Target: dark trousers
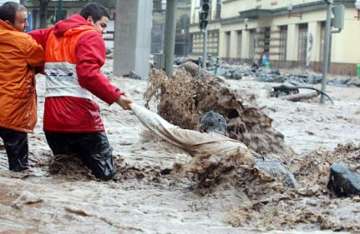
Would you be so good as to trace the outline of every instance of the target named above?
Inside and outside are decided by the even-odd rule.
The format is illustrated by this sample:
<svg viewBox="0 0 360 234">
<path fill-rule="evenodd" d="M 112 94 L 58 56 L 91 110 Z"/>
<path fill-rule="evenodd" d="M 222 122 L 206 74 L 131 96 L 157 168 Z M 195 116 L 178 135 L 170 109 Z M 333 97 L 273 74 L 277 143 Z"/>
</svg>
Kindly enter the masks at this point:
<svg viewBox="0 0 360 234">
<path fill-rule="evenodd" d="M 22 171 L 27 169 L 28 167 L 28 142 L 27 133 L 15 131 L 10 129 L 0 128 L 0 136 L 3 140 L 8 159 L 9 169 L 13 171 Z"/>
<path fill-rule="evenodd" d="M 107 180 L 112 178 L 115 174 L 115 169 L 113 161 L 112 153 L 112 149 L 104 132 L 90 133 L 59 133 L 45 132 L 46 138 L 49 145 L 54 155 L 64 155 L 75 154 L 79 156 L 84 163 L 92 172 L 96 177 L 103 180 Z"/>
</svg>

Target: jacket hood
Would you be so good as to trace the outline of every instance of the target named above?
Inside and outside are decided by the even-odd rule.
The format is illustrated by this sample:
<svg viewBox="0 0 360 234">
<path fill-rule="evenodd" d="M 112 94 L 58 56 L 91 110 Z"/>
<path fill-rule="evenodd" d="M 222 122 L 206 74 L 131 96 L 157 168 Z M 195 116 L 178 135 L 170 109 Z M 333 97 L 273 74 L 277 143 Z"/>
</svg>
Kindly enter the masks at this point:
<svg viewBox="0 0 360 234">
<path fill-rule="evenodd" d="M 20 31 L 18 30 L 14 27 L 6 22 L 2 20 L 0 20 L 0 29 L 7 30 L 16 31 Z"/>
<path fill-rule="evenodd" d="M 84 19 L 81 15 L 77 14 L 66 19 L 62 20 L 55 24 L 54 28 L 54 32 L 57 37 L 59 37 L 64 36 L 65 32 L 71 29 L 81 26 L 85 25 L 92 26 L 91 23 L 90 23 Z"/>
</svg>

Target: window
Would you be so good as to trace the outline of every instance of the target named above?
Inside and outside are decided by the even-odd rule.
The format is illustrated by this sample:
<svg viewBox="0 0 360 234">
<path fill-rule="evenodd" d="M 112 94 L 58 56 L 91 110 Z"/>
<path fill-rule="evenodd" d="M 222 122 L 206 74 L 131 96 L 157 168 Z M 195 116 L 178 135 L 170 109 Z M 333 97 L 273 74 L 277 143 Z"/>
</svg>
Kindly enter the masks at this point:
<svg viewBox="0 0 360 234">
<path fill-rule="evenodd" d="M 279 60 L 282 61 L 286 61 L 287 53 L 287 37 L 288 27 L 286 26 L 280 26 L 280 30 L 279 47 Z"/>
<path fill-rule="evenodd" d="M 237 31 L 237 58 L 241 58 L 241 54 L 242 50 L 241 51 L 242 47 L 242 31 Z"/>
<path fill-rule="evenodd" d="M 212 30 L 208 32 L 208 40 L 207 47 L 209 55 L 216 56 L 220 55 L 219 54 L 219 31 L 217 30 Z M 199 32 L 197 33 L 192 34 L 192 54 L 195 55 L 202 55 L 203 51 L 203 34 Z"/>
<path fill-rule="evenodd" d="M 250 59 L 254 59 L 255 58 L 256 44 L 256 31 L 257 30 L 254 29 L 250 30 L 249 47 L 249 57 Z"/>
<path fill-rule="evenodd" d="M 231 44 L 231 33 L 230 31 L 225 33 L 226 53 L 225 57 L 228 58 L 230 58 Z"/>
<path fill-rule="evenodd" d="M 221 0 L 217 0 L 216 9 L 215 19 L 219 19 L 221 18 L 221 14 L 222 2 Z"/>
<path fill-rule="evenodd" d="M 263 38 L 264 36 L 263 48 L 264 52 L 269 52 L 270 50 L 270 45 L 271 33 L 271 29 L 270 27 L 266 27 L 265 29 L 264 27 L 264 33 Z"/>
<path fill-rule="evenodd" d="M 320 48 L 319 57 L 320 61 L 323 61 L 324 53 L 324 47 L 325 33 L 326 23 L 324 22 L 320 22 Z"/>
<path fill-rule="evenodd" d="M 308 25 L 306 24 L 301 24 L 297 27 L 299 27 L 298 40 L 298 60 L 301 66 L 306 64 L 307 44 Z"/>
</svg>

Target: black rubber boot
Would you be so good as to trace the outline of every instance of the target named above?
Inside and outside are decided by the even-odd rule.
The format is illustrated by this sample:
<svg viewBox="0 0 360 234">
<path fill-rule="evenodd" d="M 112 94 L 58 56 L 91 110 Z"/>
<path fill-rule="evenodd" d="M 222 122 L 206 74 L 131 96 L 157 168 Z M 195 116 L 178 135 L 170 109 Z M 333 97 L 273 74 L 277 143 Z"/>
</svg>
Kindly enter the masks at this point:
<svg viewBox="0 0 360 234">
<path fill-rule="evenodd" d="M 6 129 L 0 128 L 0 135 L 4 142 L 4 144 L 8 158 L 9 168 L 11 171 L 15 171 L 17 172 L 22 171 L 28 169 L 28 142 L 27 133 L 20 132 L 8 129 Z"/>
<path fill-rule="evenodd" d="M 104 132 L 90 133 L 54 133 L 46 132 L 46 137 L 49 145 L 55 155 L 62 154 L 75 154 L 79 155 L 81 159 L 84 163 L 91 171 L 96 178 L 103 180 L 108 180 L 114 177 L 115 173 L 115 169 L 113 161 L 112 153 L 112 149 Z"/>
</svg>

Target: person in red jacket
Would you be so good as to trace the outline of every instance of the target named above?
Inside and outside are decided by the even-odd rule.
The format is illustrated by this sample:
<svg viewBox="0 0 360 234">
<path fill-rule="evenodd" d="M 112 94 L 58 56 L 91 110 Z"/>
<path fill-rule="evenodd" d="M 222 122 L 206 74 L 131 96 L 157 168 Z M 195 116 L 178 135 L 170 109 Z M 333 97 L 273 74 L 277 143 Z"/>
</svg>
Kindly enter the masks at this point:
<svg viewBox="0 0 360 234">
<path fill-rule="evenodd" d="M 109 15 L 105 7 L 97 3 L 89 3 L 83 7 L 80 13 L 58 22 L 55 26 L 48 29 L 35 30 L 30 33 L 37 42 L 41 44 L 45 50 L 45 63 L 46 85 L 44 119 L 44 129 L 47 141 L 54 155 L 64 155 L 77 154 L 97 178 L 104 180 L 111 179 L 115 173 L 112 155 L 112 149 L 108 141 L 100 114 L 99 107 L 94 100 L 94 95 L 108 104 L 118 103 L 124 110 L 129 110 L 132 102 L 122 91 L 110 83 L 108 79 L 100 70 L 104 63 L 106 51 L 102 33 L 106 27 L 109 19 Z"/>
</svg>

